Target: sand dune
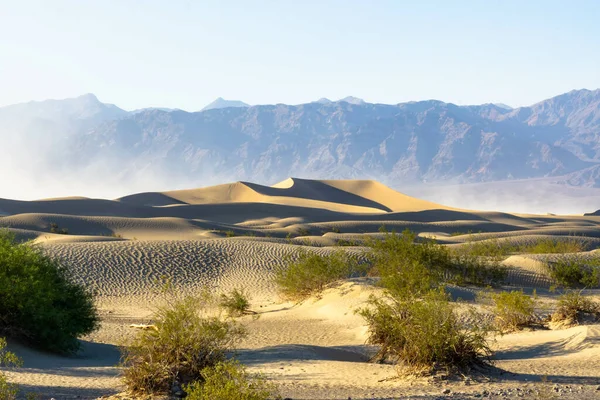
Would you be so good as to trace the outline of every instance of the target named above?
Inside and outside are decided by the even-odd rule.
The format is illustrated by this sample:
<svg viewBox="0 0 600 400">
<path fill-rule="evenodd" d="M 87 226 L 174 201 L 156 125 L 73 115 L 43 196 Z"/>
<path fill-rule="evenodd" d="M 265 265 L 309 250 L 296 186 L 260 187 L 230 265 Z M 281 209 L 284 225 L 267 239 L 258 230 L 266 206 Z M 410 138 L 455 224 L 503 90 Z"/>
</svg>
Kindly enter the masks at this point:
<svg viewBox="0 0 600 400">
<path fill-rule="evenodd" d="M 113 200 L 80 198 L 76 197 L 30 201 L 0 200 L 0 228 L 6 228 L 20 239 L 31 241 L 72 270 L 78 281 L 95 290 L 104 321 L 101 329 L 86 339 L 85 351 L 75 359 L 40 354 L 16 345 L 15 349 L 25 358 L 26 368 L 8 374 L 12 380 L 59 399 L 77 395 L 88 398 L 121 391 L 114 360 L 118 345 L 131 335 L 130 323 L 146 323 L 153 306 L 162 299 L 162 281 L 169 278 L 179 295 L 194 294 L 209 288 L 216 293 L 241 286 L 250 289 L 253 305 L 262 318 L 246 321 L 251 334 L 242 345 L 239 358 L 254 371 L 263 371 L 280 385 L 285 395 L 294 398 L 394 398 L 400 395 L 435 398 L 445 386 L 418 381 L 414 385 L 394 379 L 394 366 L 366 363 L 370 349 L 364 345 L 366 329 L 354 310 L 379 289 L 362 281 L 350 281 L 300 305 L 282 302 L 272 280 L 273 272 L 300 249 L 322 253 L 343 250 L 360 253 L 365 249 L 359 246 L 366 237 L 381 237 L 380 226 L 397 231 L 408 229 L 451 246 L 460 246 L 472 240 L 503 239 L 517 244 L 541 238 L 577 238 L 591 251 L 600 247 L 600 216 L 519 215 L 456 209 L 406 196 L 374 181 L 323 181 L 292 178 L 271 186 L 240 182 L 198 189 L 136 194 Z M 477 390 L 509 386 L 538 387 L 524 381 L 531 373 L 550 375 L 556 382 L 588 382 L 576 376 L 600 379 L 600 367 L 595 360 L 600 356 L 597 344 L 598 327 L 584 327 L 557 332 L 510 335 L 499 341 L 499 367 L 518 372 L 521 382 L 497 376 L 497 382 L 466 388 L 449 384 L 453 391 L 468 394 Z M 512 255 L 502 262 L 508 267 L 507 285 L 536 289 L 546 293 L 551 284 L 546 263 L 551 255 Z M 457 289 L 461 298 L 475 300 L 476 289 Z M 543 357 L 535 352 L 541 348 L 553 349 Z M 335 246 L 341 240 L 355 246 Z"/>
</svg>

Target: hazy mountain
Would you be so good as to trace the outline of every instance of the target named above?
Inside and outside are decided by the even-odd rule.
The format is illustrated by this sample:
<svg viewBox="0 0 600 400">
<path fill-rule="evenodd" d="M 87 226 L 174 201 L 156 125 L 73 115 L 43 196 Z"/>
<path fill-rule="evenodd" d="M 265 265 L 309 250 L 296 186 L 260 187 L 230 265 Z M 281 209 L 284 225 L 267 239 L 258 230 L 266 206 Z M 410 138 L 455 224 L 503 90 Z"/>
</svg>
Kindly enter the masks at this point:
<svg viewBox="0 0 600 400">
<path fill-rule="evenodd" d="M 133 110 L 128 113 L 133 114 L 134 114 L 146 111 L 157 110 L 168 112 L 175 111 L 180 111 L 180 109 L 174 108 L 154 107 L 146 107 L 148 108 L 144 108 Z"/>
<path fill-rule="evenodd" d="M 349 96 L 342 99 L 338 100 L 338 102 L 346 102 L 350 104 L 361 105 L 365 104 L 365 101 L 359 98 L 351 96 Z"/>
<path fill-rule="evenodd" d="M 220 109 L 234 107 L 242 108 L 251 106 L 241 101 L 235 100 L 226 100 L 220 97 L 215 100 L 203 108 L 201 111 L 211 110 L 212 109 Z"/>
<path fill-rule="evenodd" d="M 101 103 L 92 93 L 75 98 L 59 100 L 34 101 L 0 108 L 0 141 L 4 150 L 3 155 L 0 159 L 0 166 L 6 175 L 8 171 L 18 171 L 18 177 L 12 178 L 21 182 L 26 175 L 37 173 L 42 178 L 45 171 L 49 172 L 70 161 L 72 154 L 68 153 L 70 144 L 74 141 L 76 137 L 92 129 L 105 121 L 113 121 L 129 115 L 127 112 L 111 104 Z M 5 183 L 5 179 L 0 179 L 0 184 Z"/>
<path fill-rule="evenodd" d="M 292 175 L 313 178 L 372 178 L 396 187 L 406 184 L 487 182 L 549 177 L 562 184 L 600 188 L 600 91 L 578 90 L 526 107 L 511 109 L 492 104 L 461 106 L 434 100 L 388 105 L 367 103 L 353 99 L 334 102 L 322 101 L 299 105 L 270 105 L 218 108 L 194 113 L 149 109 L 128 113 L 114 106 L 102 104 L 91 94 L 70 100 L 30 103 L 0 109 L 0 136 L 5 141 L 11 137 L 11 124 L 26 128 L 18 130 L 19 139 L 12 155 L 33 159 L 47 176 L 56 171 L 86 171 L 96 178 L 139 185 L 145 182 L 162 187 L 193 186 L 236 180 L 273 183 Z M 55 137 L 63 138 L 57 148 Z"/>
</svg>

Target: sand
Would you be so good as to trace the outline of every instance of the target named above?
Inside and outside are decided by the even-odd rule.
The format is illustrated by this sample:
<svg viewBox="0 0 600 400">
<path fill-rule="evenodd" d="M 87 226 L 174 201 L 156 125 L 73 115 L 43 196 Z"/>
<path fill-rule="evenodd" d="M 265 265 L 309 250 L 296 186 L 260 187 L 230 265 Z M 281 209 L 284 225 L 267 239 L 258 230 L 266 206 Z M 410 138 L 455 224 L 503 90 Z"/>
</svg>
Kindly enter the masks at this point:
<svg viewBox="0 0 600 400">
<path fill-rule="evenodd" d="M 123 390 L 119 377 L 119 347 L 136 333 L 129 325 L 148 323 L 153 308 L 161 301 L 161 279 L 168 278 L 180 295 L 195 294 L 207 289 L 217 293 L 244 286 L 251 292 L 253 308 L 261 318 L 243 317 L 250 334 L 241 344 L 237 355 L 252 371 L 263 372 L 280 386 L 283 395 L 296 399 L 437 398 L 447 388 L 459 398 L 482 393 L 521 389 L 526 397 L 546 390 L 563 389 L 562 398 L 596 398 L 600 377 L 600 326 L 593 325 L 553 331 L 527 332 L 502 336 L 496 344 L 498 360 L 490 381 L 435 381 L 428 379 L 398 379 L 394 366 L 367 362 L 372 351 L 365 343 L 366 329 L 361 318 L 354 313 L 377 288 L 363 280 L 351 280 L 328 290 L 321 296 L 296 305 L 281 299 L 272 280 L 274 271 L 301 248 L 323 254 L 341 249 L 359 253 L 365 250 L 359 246 L 335 247 L 337 240 L 356 241 L 379 236 L 380 226 L 400 231 L 406 228 L 454 247 L 473 239 L 469 232 L 478 232 L 477 240 L 497 238 L 520 242 L 535 238 L 581 236 L 589 250 L 600 247 L 600 216 L 521 215 L 456 209 L 406 196 L 373 181 L 320 181 L 291 178 L 271 187 L 242 182 L 192 190 L 136 194 L 114 200 L 79 198 L 48 199 L 28 202 L 0 199 L 0 226 L 39 247 L 71 269 L 76 280 L 97 292 L 97 303 L 103 319 L 100 330 L 83 339 L 83 351 L 74 358 L 44 354 L 12 342 L 10 346 L 26 361 L 23 368 L 7 372 L 9 379 L 48 398 L 94 398 L 118 393 Z M 502 262 L 509 268 L 507 286 L 538 290 L 547 305 L 555 302 L 557 296 L 547 290 L 552 284 L 544 262 L 550 255 L 513 255 Z M 462 299 L 475 299 L 476 289 L 457 289 Z M 51 226 L 69 230 L 67 234 L 51 233 Z"/>
</svg>

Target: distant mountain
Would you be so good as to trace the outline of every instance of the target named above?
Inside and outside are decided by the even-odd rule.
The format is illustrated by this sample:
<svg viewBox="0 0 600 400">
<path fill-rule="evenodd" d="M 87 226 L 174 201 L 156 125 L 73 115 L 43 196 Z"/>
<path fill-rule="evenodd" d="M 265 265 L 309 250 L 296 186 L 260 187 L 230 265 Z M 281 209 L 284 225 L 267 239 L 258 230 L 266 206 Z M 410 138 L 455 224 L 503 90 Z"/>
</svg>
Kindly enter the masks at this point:
<svg viewBox="0 0 600 400">
<path fill-rule="evenodd" d="M 349 98 L 334 102 L 324 100 L 300 105 L 224 106 L 232 103 L 221 99 L 211 110 L 191 113 L 179 110 L 148 109 L 132 113 L 101 103 L 91 95 L 69 100 L 29 103 L 0 109 L 0 139 L 13 142 L 12 157 L 26 158 L 38 166 L 36 170 L 48 175 L 56 171 L 86 171 L 116 182 L 152 182 L 163 187 L 186 186 L 204 186 L 208 183 L 243 180 L 272 184 L 289 176 L 336 179 L 375 179 L 394 187 L 409 184 L 442 182 L 446 184 L 519 180 L 545 177 L 561 184 L 593 188 L 600 187 L 600 91 L 577 90 L 525 107 L 512 109 L 492 104 L 460 106 L 435 100 L 388 105 L 367 103 L 359 99 Z"/>
<path fill-rule="evenodd" d="M 143 108 L 130 111 L 129 113 L 132 114 L 140 113 L 142 112 L 154 110 L 158 110 L 166 112 L 177 111 L 181 111 L 180 109 L 157 107 L 146 107 L 148 108 Z"/>
<path fill-rule="evenodd" d="M 365 104 L 365 101 L 359 98 L 351 96 L 349 96 L 342 99 L 338 100 L 338 102 L 348 102 L 346 103 L 357 105 L 361 105 Z"/>
<path fill-rule="evenodd" d="M 22 175 L 29 170 L 39 172 L 43 177 L 43 171 L 49 171 L 48 166 L 57 166 L 69 161 L 73 155 L 67 153 L 70 144 L 79 136 L 107 121 L 114 121 L 129 115 L 127 111 L 120 109 L 114 105 L 101 103 L 92 93 L 74 98 L 58 100 L 35 101 L 8 106 L 0 108 L 0 142 L 4 151 L 3 157 L 0 157 L 0 166 L 5 174 L 16 167 Z M 4 182 L 0 178 L 0 185 Z"/>
<path fill-rule="evenodd" d="M 204 111 L 214 109 L 219 109 L 235 107 L 242 108 L 251 106 L 241 101 L 233 100 L 226 100 L 220 97 L 214 101 L 204 107 L 201 111 Z"/>
</svg>

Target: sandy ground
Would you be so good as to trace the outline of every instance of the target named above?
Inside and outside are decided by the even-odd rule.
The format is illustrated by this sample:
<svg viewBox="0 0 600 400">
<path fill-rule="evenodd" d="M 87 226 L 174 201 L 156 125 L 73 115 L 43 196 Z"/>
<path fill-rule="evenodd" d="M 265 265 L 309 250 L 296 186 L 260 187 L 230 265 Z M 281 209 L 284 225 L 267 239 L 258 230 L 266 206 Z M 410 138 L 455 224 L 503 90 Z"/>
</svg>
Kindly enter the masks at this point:
<svg viewBox="0 0 600 400">
<path fill-rule="evenodd" d="M 0 227 L 8 228 L 20 238 L 30 240 L 71 268 L 76 279 L 96 291 L 103 323 L 100 330 L 83 339 L 83 350 L 73 358 L 40 353 L 12 342 L 9 346 L 25 360 L 24 368 L 5 372 L 27 391 L 40 393 L 42 398 L 95 398 L 120 392 L 119 347 L 136 333 L 128 325 L 146 322 L 161 296 L 161 279 L 170 279 L 179 295 L 196 294 L 208 288 L 216 293 L 241 286 L 249 289 L 258 319 L 244 318 L 249 334 L 238 349 L 238 357 L 253 371 L 261 371 L 278 384 L 283 395 L 296 399 L 427 398 L 511 397 L 538 398 L 600 398 L 600 326 L 581 326 L 560 330 L 517 333 L 497 338 L 495 368 L 487 378 L 463 380 L 398 379 L 394 366 L 367 362 L 372 349 L 365 345 L 366 328 L 355 312 L 376 289 L 362 281 L 350 281 L 327 291 L 319 298 L 296 304 L 281 301 L 272 280 L 273 271 L 301 247 L 314 252 L 330 252 L 340 248 L 360 253 L 361 247 L 335 247 L 337 240 L 357 240 L 376 235 L 381 225 L 398 230 L 409 229 L 452 246 L 466 242 L 474 231 L 479 239 L 500 238 L 519 242 L 541 237 L 582 236 L 589 250 L 600 247 L 600 216 L 518 215 L 455 209 L 405 196 L 373 181 L 319 181 L 289 179 L 271 187 L 242 182 L 194 190 L 138 194 L 115 200 L 77 198 L 51 199 L 27 202 L 0 199 Z M 551 256 L 515 255 L 503 261 L 509 270 L 507 286 L 536 289 L 551 307 L 557 296 L 546 290 L 552 285 L 543 260 Z M 462 288 L 459 297 L 472 300 L 475 289 Z M 52 226 L 68 230 L 68 234 L 51 233 Z"/>
</svg>

